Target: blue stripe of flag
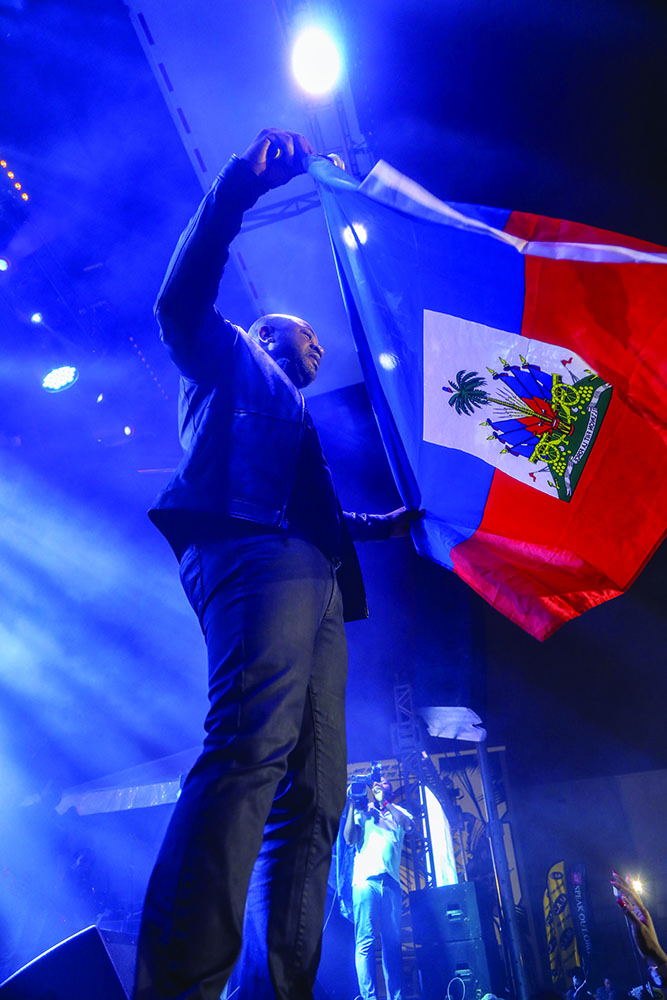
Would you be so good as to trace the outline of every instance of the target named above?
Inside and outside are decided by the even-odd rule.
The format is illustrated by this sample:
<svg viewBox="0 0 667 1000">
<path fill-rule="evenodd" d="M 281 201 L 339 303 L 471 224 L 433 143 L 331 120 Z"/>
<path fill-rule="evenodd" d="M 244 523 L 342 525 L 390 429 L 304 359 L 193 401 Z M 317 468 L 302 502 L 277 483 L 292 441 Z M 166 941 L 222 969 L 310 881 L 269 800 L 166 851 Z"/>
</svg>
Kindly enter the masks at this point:
<svg viewBox="0 0 667 1000">
<path fill-rule="evenodd" d="M 451 548 L 475 533 L 480 524 L 495 470 L 473 455 L 423 442 L 423 309 L 446 313 L 520 335 L 524 300 L 524 265 L 522 256 L 512 247 L 490 237 L 426 221 L 378 203 L 357 190 L 358 185 L 325 160 L 312 160 L 309 170 L 317 181 L 341 278 L 341 284 L 364 374 L 394 475 L 405 504 L 419 503 L 419 492 L 427 504 L 436 503 L 435 516 L 421 522 L 415 540 L 420 552 L 451 568 Z M 509 215 L 508 211 L 456 204 L 458 210 L 502 230 Z M 380 355 L 397 359 L 396 367 L 387 370 L 378 362 Z M 347 240 L 355 229 L 358 241 L 351 249 L 344 236 L 347 226 Z M 443 382 L 457 373 L 443 373 Z"/>
</svg>

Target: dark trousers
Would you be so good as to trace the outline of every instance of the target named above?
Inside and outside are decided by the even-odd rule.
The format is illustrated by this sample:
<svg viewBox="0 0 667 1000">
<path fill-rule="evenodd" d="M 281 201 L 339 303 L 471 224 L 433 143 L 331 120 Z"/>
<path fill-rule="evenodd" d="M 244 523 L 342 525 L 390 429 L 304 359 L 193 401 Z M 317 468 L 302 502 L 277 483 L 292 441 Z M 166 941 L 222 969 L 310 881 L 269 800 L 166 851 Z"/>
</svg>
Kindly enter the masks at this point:
<svg viewBox="0 0 667 1000">
<path fill-rule="evenodd" d="M 185 781 L 148 887 L 140 933 L 135 1000 L 217 1000 L 243 948 L 240 1000 L 310 1000 L 319 960 L 330 856 L 346 794 L 346 759 L 344 713 L 347 653 L 341 598 L 332 566 L 316 547 L 297 537 L 258 533 L 238 525 L 232 538 L 190 545 L 181 559 L 181 580 L 200 621 L 208 648 L 210 705 L 203 752 Z"/>
</svg>

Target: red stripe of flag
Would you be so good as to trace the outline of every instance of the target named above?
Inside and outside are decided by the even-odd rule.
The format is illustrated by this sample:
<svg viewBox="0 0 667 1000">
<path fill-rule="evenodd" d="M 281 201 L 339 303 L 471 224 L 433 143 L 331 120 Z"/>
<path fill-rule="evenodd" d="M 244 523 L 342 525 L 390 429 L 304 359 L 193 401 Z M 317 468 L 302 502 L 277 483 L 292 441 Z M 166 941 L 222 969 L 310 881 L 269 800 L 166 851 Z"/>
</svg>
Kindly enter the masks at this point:
<svg viewBox="0 0 667 1000">
<path fill-rule="evenodd" d="M 527 257 L 525 261 L 525 301 L 522 336 L 564 346 L 564 361 L 575 351 L 615 388 L 597 440 L 570 503 L 531 490 L 496 470 L 480 527 L 474 535 L 451 552 L 457 574 L 506 615 L 542 640 L 567 620 L 627 589 L 665 536 L 667 525 L 667 266 L 647 264 L 601 264 Z M 585 229 L 593 242 L 611 243 L 610 234 L 552 220 L 539 220 L 568 241 Z M 619 237 L 615 243 L 645 249 L 664 250 Z"/>
<path fill-rule="evenodd" d="M 510 234 L 529 241 L 581 243 L 621 246 L 640 251 L 664 253 L 666 248 L 655 244 L 583 224 L 520 212 L 512 212 L 503 229 Z"/>
</svg>

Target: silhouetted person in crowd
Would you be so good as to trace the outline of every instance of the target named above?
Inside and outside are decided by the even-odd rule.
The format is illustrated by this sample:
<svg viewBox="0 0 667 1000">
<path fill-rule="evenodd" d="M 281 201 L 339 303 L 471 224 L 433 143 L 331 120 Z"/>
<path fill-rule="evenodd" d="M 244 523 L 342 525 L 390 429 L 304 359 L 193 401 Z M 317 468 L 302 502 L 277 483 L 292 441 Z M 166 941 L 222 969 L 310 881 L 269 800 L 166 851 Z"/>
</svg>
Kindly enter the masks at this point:
<svg viewBox="0 0 667 1000">
<path fill-rule="evenodd" d="M 583 971 L 580 967 L 574 967 L 570 972 L 572 983 L 572 988 L 567 991 L 566 1000 L 589 1000 L 593 995 L 587 987 L 587 982 L 586 977 Z"/>
<path fill-rule="evenodd" d="M 619 1000 L 619 995 L 620 991 L 612 987 L 611 979 L 605 976 L 602 986 L 598 987 L 595 992 L 596 1000 Z"/>
</svg>

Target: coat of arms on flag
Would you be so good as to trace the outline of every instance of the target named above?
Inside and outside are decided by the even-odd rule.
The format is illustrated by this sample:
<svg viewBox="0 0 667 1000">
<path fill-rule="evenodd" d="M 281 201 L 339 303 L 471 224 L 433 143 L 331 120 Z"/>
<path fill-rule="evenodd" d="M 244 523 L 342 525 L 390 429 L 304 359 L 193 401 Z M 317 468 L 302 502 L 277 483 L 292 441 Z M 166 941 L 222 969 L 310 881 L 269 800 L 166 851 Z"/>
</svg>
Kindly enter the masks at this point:
<svg viewBox="0 0 667 1000">
<path fill-rule="evenodd" d="M 314 157 L 308 168 L 319 187 L 343 294 L 366 383 L 395 479 L 406 506 L 424 506 L 427 515 L 411 531 L 418 552 L 453 570 L 494 607 L 539 639 L 544 639 L 565 622 L 626 590 L 667 533 L 667 256 L 664 248 L 582 225 L 482 206 L 444 203 L 382 162 L 360 185 L 324 159 Z"/>
<path fill-rule="evenodd" d="M 523 341 L 519 350 L 514 335 L 459 318 L 426 310 L 424 314 L 424 440 L 443 446 L 465 450 L 529 486 L 569 502 L 579 480 L 609 404 L 612 387 L 575 355 L 570 355 L 555 346 L 536 341 Z"/>
</svg>

